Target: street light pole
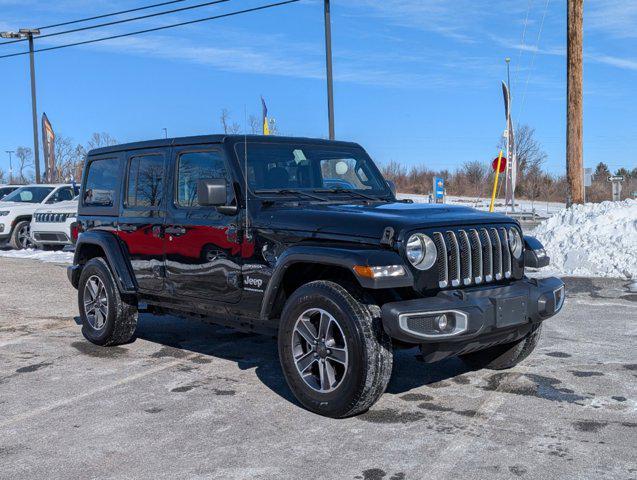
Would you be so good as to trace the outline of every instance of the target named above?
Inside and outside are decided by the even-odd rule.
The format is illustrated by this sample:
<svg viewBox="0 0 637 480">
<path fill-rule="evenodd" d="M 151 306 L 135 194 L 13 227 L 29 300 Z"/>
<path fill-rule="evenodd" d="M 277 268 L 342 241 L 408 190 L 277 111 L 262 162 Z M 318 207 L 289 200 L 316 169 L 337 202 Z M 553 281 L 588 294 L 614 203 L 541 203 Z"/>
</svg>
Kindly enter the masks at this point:
<svg viewBox="0 0 637 480">
<path fill-rule="evenodd" d="M 32 108 L 33 133 L 34 143 L 34 160 L 36 183 L 40 183 L 41 180 L 40 175 L 39 148 L 37 116 L 36 88 L 35 81 L 34 48 L 33 39 L 34 35 L 40 35 L 40 30 L 38 29 L 21 28 L 18 32 L 0 32 L 0 38 L 15 39 L 20 39 L 27 38 L 29 46 L 30 66 L 30 80 L 31 86 Z"/>
<path fill-rule="evenodd" d="M 13 151 L 6 151 L 6 152 L 9 156 L 9 184 L 12 184 L 13 182 L 13 178 L 12 159 L 12 154 L 15 152 Z"/>
<path fill-rule="evenodd" d="M 333 86 L 332 63 L 331 29 L 330 10 L 330 0 L 324 0 L 325 33 L 326 55 L 326 68 L 327 86 L 328 108 L 329 132 L 329 140 L 335 140 L 334 115 Z"/>
<path fill-rule="evenodd" d="M 167 139 L 168 137 L 167 132 L 167 128 L 166 129 L 165 127 L 161 129 L 164 131 L 164 138 Z"/>
<path fill-rule="evenodd" d="M 31 87 L 32 109 L 33 132 L 34 150 L 35 178 L 37 183 L 41 183 L 40 168 L 39 145 L 38 133 L 37 114 L 36 90 L 34 56 L 34 51 L 33 36 L 41 32 L 37 29 L 20 29 L 19 32 L 22 35 L 27 37 L 29 46 L 30 68 L 30 79 Z"/>
</svg>

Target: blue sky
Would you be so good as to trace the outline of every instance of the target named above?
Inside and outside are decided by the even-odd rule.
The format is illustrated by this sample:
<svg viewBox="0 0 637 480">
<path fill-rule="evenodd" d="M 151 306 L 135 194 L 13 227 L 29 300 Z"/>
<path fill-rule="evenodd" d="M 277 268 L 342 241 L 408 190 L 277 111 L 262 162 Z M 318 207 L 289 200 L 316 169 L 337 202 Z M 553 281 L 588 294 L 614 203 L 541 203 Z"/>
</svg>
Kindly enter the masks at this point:
<svg viewBox="0 0 637 480">
<path fill-rule="evenodd" d="M 393 160 L 409 165 L 424 163 L 432 168 L 453 168 L 468 160 L 490 161 L 497 154 L 495 146 L 505 126 L 500 81 L 506 78 L 504 57 L 511 57 L 514 120 L 533 126 L 548 156 L 546 167 L 554 173 L 564 173 L 565 129 L 565 0 L 486 1 L 482 0 L 332 0 L 336 127 L 337 138 L 361 142 L 379 164 Z M 171 30 L 37 54 L 38 110 L 47 114 L 57 132 L 84 144 L 92 132 L 108 132 L 121 142 L 161 137 L 166 126 L 170 137 L 220 132 L 219 111 L 227 107 L 236 122 L 243 125 L 244 109 L 259 115 L 261 94 L 266 98 L 269 110 L 283 133 L 300 136 L 327 137 L 322 0 L 305 0 L 297 4 Z M 603 160 L 613 168 L 637 168 L 637 98 L 637 3 L 633 0 L 597 0 L 585 2 L 585 164 L 590 167 Z M 8 170 L 7 150 L 32 143 L 28 56 L 0 59 L 0 169 Z M 0 31 L 47 24 L 154 3 L 154 0 L 62 0 L 58 1 L 0 0 Z M 218 14 L 264 4 L 271 0 L 238 0 L 169 16 L 41 40 L 36 44 L 44 47 Z M 0 46 L 2 54 L 23 50 L 23 45 Z M 204 1 L 189 0 L 174 6 L 185 6 Z"/>
</svg>

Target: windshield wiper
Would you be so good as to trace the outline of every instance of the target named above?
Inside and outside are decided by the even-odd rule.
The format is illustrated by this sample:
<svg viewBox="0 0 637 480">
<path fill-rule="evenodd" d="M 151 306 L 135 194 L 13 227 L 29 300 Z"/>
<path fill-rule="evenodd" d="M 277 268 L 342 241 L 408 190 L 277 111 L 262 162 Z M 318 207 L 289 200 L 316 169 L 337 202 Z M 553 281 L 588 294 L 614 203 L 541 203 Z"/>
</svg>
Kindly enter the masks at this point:
<svg viewBox="0 0 637 480">
<path fill-rule="evenodd" d="M 336 188 L 332 188 L 328 189 L 316 189 L 312 192 L 319 193 L 346 193 L 354 195 L 367 200 L 376 201 L 380 200 L 387 201 L 386 199 L 377 196 L 373 196 L 361 193 L 352 189 Z"/>
<path fill-rule="evenodd" d="M 260 194 L 287 195 L 293 195 L 302 196 L 323 202 L 328 201 L 328 199 L 302 191 L 298 190 L 288 189 L 258 189 L 253 193 Z"/>
</svg>

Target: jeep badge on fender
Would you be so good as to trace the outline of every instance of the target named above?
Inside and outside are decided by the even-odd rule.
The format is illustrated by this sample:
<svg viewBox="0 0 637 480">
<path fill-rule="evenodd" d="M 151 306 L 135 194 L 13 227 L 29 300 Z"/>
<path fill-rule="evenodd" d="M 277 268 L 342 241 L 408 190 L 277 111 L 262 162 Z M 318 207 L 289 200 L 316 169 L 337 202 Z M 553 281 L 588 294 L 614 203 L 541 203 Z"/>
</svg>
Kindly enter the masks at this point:
<svg viewBox="0 0 637 480">
<path fill-rule="evenodd" d="M 99 148 L 88 152 L 79 201 L 77 246 L 73 266 L 67 271 L 70 281 L 77 290 L 83 335 L 91 342 L 105 346 L 127 343 L 134 336 L 139 308 L 157 314 L 171 312 L 202 317 L 241 329 L 278 335 L 279 358 L 286 381 L 299 402 L 314 413 L 337 418 L 355 415 L 369 409 L 385 391 L 392 372 L 393 348 L 419 346 L 427 363 L 455 355 L 474 368 L 509 369 L 526 358 L 538 343 L 543 321 L 559 312 L 564 302 L 564 284 L 558 278 L 528 279 L 524 267 L 543 268 L 549 261 L 539 240 L 524 235 L 518 222 L 504 215 L 482 212 L 466 207 L 397 201 L 393 185 L 385 180 L 365 150 L 355 143 L 269 136 L 214 135 L 157 140 Z"/>
</svg>

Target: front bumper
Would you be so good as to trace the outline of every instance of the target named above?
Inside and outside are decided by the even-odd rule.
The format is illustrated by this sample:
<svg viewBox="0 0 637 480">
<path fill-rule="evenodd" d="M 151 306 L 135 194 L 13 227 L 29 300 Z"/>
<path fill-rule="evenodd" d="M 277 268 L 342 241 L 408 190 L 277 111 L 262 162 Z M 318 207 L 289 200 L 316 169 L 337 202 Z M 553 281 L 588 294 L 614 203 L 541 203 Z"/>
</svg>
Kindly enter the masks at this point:
<svg viewBox="0 0 637 480">
<path fill-rule="evenodd" d="M 36 245 L 68 245 L 72 244 L 71 237 L 71 221 L 50 223 L 44 222 L 38 222 L 32 221 L 30 233 L 31 239 Z"/>
<path fill-rule="evenodd" d="M 552 277 L 544 279 L 522 279 L 505 286 L 481 287 L 451 291 L 444 291 L 432 297 L 385 304 L 382 308 L 382 320 L 385 331 L 393 338 L 402 342 L 423 345 L 423 354 L 428 361 L 434 361 L 450 356 L 483 349 L 496 344 L 512 342 L 523 337 L 533 328 L 544 320 L 556 314 L 562 307 L 564 299 L 564 284 L 560 279 Z M 446 315 L 452 328 L 436 332 L 434 316 Z"/>
</svg>

